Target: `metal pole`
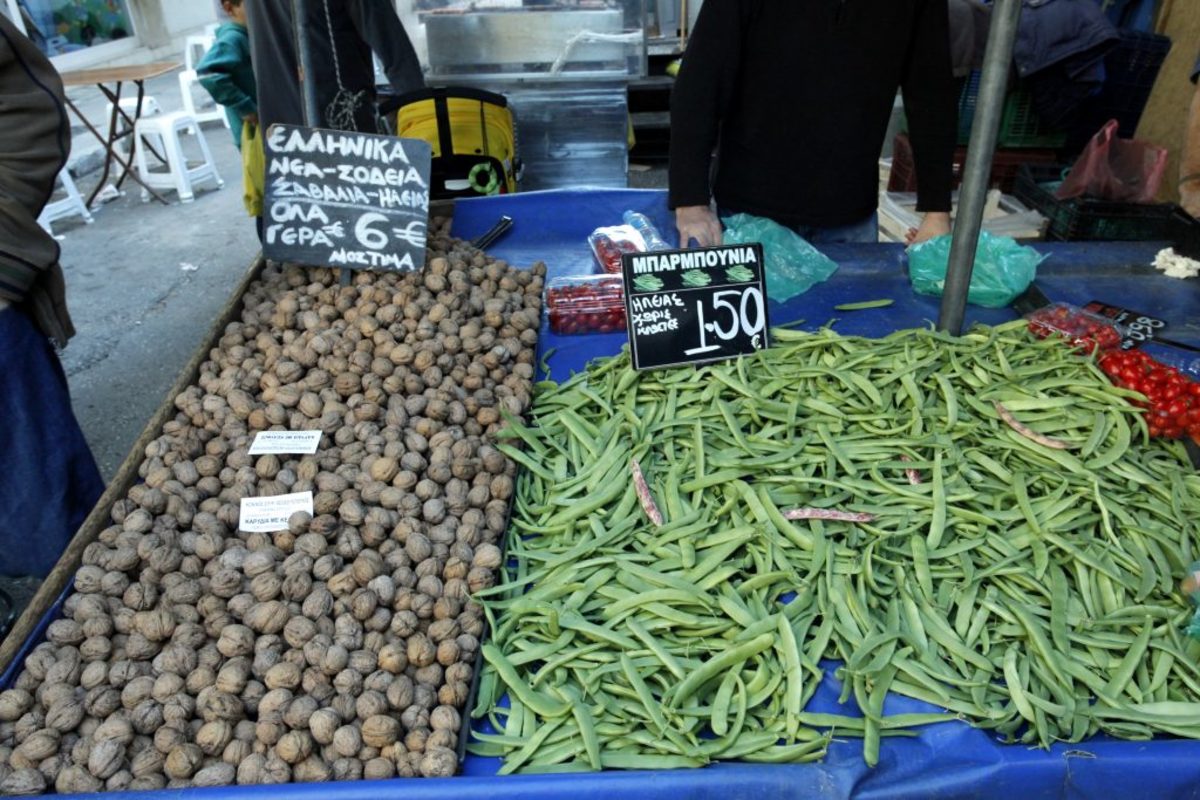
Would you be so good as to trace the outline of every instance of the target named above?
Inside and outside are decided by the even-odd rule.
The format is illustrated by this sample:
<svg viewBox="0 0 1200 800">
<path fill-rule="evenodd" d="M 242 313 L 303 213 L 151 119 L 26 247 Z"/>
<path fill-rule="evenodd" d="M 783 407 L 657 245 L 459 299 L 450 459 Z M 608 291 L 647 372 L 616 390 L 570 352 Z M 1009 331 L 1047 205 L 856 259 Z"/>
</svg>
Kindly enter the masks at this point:
<svg viewBox="0 0 1200 800">
<path fill-rule="evenodd" d="M 996 0 L 992 9 L 990 30 L 985 52 L 981 78 L 955 221 L 948 267 L 939 314 L 938 328 L 957 335 L 961 332 L 967 296 L 978 242 L 992 161 L 995 151 L 1022 0 Z"/>
<path fill-rule="evenodd" d="M 313 65 L 307 13 L 308 0 L 292 0 L 293 22 L 297 55 L 297 61 L 300 71 L 300 80 L 305 126 L 309 128 L 322 127 L 317 96 L 315 73 Z M 352 278 L 350 270 L 343 268 L 338 271 L 339 285 L 349 286 Z"/>
<path fill-rule="evenodd" d="M 308 0 L 292 0 L 293 20 L 297 53 L 297 61 L 300 71 L 300 80 L 304 118 L 306 127 L 314 128 L 321 127 L 310 41 L 307 19 Z"/>
</svg>

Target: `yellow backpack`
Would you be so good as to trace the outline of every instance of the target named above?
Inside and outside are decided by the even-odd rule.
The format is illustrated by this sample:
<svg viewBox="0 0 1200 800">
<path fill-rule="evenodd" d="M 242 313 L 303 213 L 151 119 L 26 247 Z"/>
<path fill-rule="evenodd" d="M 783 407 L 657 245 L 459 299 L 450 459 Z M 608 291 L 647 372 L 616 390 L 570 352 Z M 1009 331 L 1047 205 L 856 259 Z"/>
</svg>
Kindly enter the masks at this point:
<svg viewBox="0 0 1200 800">
<path fill-rule="evenodd" d="M 477 89 L 460 87 L 427 88 L 393 98 L 382 108 L 385 114 L 395 113 L 395 131 L 397 136 L 426 140 L 432 145 L 431 194 L 432 199 L 458 198 L 516 192 L 520 164 L 517 153 L 514 121 L 506 99 L 501 95 Z"/>
</svg>

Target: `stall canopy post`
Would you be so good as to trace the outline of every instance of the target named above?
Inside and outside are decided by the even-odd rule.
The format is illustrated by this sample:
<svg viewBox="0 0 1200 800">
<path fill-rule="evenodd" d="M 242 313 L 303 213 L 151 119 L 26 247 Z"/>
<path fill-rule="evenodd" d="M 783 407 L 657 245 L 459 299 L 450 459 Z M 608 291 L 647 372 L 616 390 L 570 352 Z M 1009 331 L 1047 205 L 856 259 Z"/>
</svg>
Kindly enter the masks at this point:
<svg viewBox="0 0 1200 800">
<path fill-rule="evenodd" d="M 292 0 L 293 21 L 297 54 L 297 60 L 301 73 L 300 77 L 304 118 L 306 127 L 315 128 L 320 127 L 320 117 L 317 98 L 315 77 L 312 67 L 312 59 L 309 32 L 306 24 L 307 17 L 308 0 Z"/>
<path fill-rule="evenodd" d="M 990 30 L 985 52 L 981 78 L 955 221 L 948 268 L 940 309 L 938 328 L 957 335 L 961 332 L 967 296 L 978 242 L 993 156 L 995 151 L 1022 0 L 996 0 L 992 9 Z"/>
<path fill-rule="evenodd" d="M 318 105 L 315 74 L 313 67 L 311 46 L 307 22 L 308 18 L 307 14 L 308 0 L 292 0 L 293 22 L 298 63 L 300 68 L 300 76 L 305 127 L 319 128 L 321 120 Z M 341 269 L 339 275 L 340 286 L 349 286 L 351 281 L 350 269 Z"/>
</svg>

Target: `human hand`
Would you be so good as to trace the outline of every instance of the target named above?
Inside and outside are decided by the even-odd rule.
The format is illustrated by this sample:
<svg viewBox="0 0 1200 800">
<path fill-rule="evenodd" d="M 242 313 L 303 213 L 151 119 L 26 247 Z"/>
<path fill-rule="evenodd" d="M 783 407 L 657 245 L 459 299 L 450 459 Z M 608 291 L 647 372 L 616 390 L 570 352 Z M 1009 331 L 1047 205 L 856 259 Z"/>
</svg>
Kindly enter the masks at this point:
<svg viewBox="0 0 1200 800">
<path fill-rule="evenodd" d="M 258 128 L 259 125 L 259 119 L 256 112 L 249 112 L 243 116 L 243 122 Z"/>
<path fill-rule="evenodd" d="M 950 216 L 948 212 L 926 212 L 918 229 L 909 229 L 906 238 L 906 244 L 911 245 L 918 244 L 940 236 L 947 235 L 951 233 Z"/>
<path fill-rule="evenodd" d="M 704 247 L 720 245 L 722 241 L 722 232 L 719 220 L 716 215 L 709 206 L 684 206 L 676 209 L 676 224 L 679 234 L 680 246 L 685 248 L 690 246 L 690 241 L 694 239 L 700 247 Z"/>
</svg>

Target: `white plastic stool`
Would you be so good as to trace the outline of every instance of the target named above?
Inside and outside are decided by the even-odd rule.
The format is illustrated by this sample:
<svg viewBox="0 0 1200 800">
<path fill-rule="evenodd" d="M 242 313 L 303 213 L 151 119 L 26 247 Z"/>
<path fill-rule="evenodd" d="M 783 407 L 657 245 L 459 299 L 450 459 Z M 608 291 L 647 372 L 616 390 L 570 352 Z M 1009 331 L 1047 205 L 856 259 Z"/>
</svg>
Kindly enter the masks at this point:
<svg viewBox="0 0 1200 800">
<path fill-rule="evenodd" d="M 78 215 L 82 217 L 86 224 L 90 224 L 94 221 L 66 167 L 64 167 L 57 176 L 58 181 L 66 192 L 66 197 L 56 201 L 48 202 L 38 218 L 39 225 L 49 233 L 52 233 L 51 223 L 56 220 Z"/>
<path fill-rule="evenodd" d="M 215 42 L 215 35 L 204 34 L 206 35 L 191 35 L 186 38 L 184 57 L 185 65 L 185 70 L 194 70 L 195 66 L 207 51 L 212 47 Z"/>
<path fill-rule="evenodd" d="M 142 102 L 142 116 L 152 116 L 162 113 L 162 108 L 153 96 L 145 95 Z M 120 107 L 131 119 L 137 110 L 137 97 L 129 97 L 119 100 Z M 116 143 L 116 148 L 122 155 L 127 155 L 129 150 L 127 140 L 121 137 Z M 129 130 L 129 126 L 124 117 L 118 117 L 118 132 L 123 133 Z M 105 119 L 111 120 L 113 108 L 112 103 L 107 103 Z"/>
<path fill-rule="evenodd" d="M 194 183 L 211 178 L 220 189 L 224 185 L 202 132 L 195 118 L 186 112 L 178 111 L 141 119 L 137 123 L 135 131 L 140 141 L 155 138 L 161 140 L 166 161 L 166 170 L 151 170 L 147 161 L 145 145 L 137 147 L 135 153 L 135 164 L 139 177 L 154 189 L 175 189 L 181 202 L 188 203 L 194 199 Z M 203 159 L 195 166 L 190 166 L 184 153 L 182 137 L 186 134 L 195 136 Z M 149 194 L 143 191 L 143 201 L 149 200 Z"/>
<path fill-rule="evenodd" d="M 219 120 L 229 129 L 229 122 L 223 107 L 218 104 L 214 104 L 214 108 L 210 110 L 198 110 L 193 93 L 193 87 L 199 84 L 197 73 L 191 69 L 186 69 L 180 73 L 178 77 L 184 110 L 195 118 L 197 122 L 202 123 Z"/>
</svg>

